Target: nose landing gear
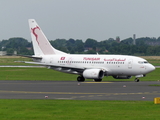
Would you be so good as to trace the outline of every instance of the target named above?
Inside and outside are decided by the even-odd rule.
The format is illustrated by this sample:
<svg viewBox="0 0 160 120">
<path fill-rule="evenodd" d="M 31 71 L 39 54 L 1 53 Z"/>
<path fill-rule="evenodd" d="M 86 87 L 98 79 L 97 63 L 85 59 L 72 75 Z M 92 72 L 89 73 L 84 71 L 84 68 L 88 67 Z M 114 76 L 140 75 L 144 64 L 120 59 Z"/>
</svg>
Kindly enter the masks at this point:
<svg viewBox="0 0 160 120">
<path fill-rule="evenodd" d="M 141 81 L 137 78 L 136 77 L 134 81 L 136 82 L 138 82 Z"/>
</svg>

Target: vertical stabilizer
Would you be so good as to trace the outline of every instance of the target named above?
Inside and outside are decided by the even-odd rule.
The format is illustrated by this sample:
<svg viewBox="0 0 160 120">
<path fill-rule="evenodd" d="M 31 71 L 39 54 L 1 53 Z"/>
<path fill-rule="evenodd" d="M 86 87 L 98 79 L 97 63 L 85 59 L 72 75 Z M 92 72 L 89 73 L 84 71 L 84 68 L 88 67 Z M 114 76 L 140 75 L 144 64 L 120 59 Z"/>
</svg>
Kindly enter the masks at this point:
<svg viewBox="0 0 160 120">
<path fill-rule="evenodd" d="M 35 56 L 47 55 L 62 54 L 67 54 L 58 50 L 54 49 L 46 37 L 43 32 L 34 19 L 29 19 L 29 25 L 31 33 L 31 35 L 33 46 Z"/>
</svg>

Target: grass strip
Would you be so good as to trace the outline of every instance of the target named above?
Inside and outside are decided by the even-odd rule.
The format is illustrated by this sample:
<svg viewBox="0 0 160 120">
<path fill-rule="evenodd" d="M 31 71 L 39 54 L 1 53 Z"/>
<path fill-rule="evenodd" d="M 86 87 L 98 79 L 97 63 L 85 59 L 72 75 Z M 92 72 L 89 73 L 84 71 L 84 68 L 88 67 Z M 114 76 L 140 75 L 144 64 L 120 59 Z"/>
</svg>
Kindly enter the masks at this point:
<svg viewBox="0 0 160 120">
<path fill-rule="evenodd" d="M 0 103 L 0 119 L 3 120 L 45 120 L 43 119 L 50 120 L 54 120 L 52 119 L 59 120 L 90 120 L 88 119 L 97 120 L 123 120 L 154 120 L 158 120 L 160 116 L 159 112 L 160 108 L 160 106 L 159 105 L 155 105 L 153 102 L 149 101 L 93 101 L 61 100 L 51 100 L 47 99 L 43 100 L 14 100 L 16 99 L 10 100 L 2 100 L 1 98 Z"/>
<path fill-rule="evenodd" d="M 78 75 L 64 73 L 45 68 L 27 68 L 29 67 L 23 68 L 4 67 L 0 67 L 0 80 L 41 80 L 58 81 L 76 81 Z M 160 81 L 159 74 L 160 72 L 160 68 L 157 68 L 156 70 L 146 75 L 147 76 L 139 79 L 142 81 Z M 115 79 L 111 76 L 107 77 L 105 77 L 104 76 L 103 81 L 134 81 L 134 77 L 133 77 L 130 79 Z M 86 79 L 86 81 L 92 81 L 90 78 L 90 80 Z"/>
</svg>

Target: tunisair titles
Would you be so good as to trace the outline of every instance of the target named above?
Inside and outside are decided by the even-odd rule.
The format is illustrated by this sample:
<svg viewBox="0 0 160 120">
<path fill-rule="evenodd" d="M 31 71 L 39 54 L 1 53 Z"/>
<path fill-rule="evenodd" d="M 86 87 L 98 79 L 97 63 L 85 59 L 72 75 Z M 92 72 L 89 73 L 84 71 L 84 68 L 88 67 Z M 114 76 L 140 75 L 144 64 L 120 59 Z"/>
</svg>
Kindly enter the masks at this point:
<svg viewBox="0 0 160 120">
<path fill-rule="evenodd" d="M 126 58 L 108 58 L 110 59 L 106 58 L 108 59 L 104 58 L 104 61 L 126 61 Z M 83 57 L 83 60 L 98 61 L 100 61 L 101 58 L 100 57 L 96 58 L 98 57 Z M 65 60 L 65 57 L 61 57 L 60 60 Z"/>
</svg>

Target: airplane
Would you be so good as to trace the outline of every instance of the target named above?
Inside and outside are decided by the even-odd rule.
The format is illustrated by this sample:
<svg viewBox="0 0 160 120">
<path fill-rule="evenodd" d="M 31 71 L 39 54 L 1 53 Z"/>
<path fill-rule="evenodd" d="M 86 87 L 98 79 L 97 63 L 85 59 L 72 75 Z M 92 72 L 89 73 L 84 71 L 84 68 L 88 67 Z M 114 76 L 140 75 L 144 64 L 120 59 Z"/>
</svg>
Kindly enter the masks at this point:
<svg viewBox="0 0 160 120">
<path fill-rule="evenodd" d="M 147 74 L 155 70 L 155 67 L 144 59 L 139 57 L 126 55 L 104 55 L 94 54 L 96 55 L 90 54 L 72 54 L 66 53 L 56 49 L 52 46 L 48 40 L 40 27 L 34 19 L 29 19 L 29 26 L 33 45 L 34 55 L 30 56 L 27 56 L 33 59 L 33 62 L 29 62 L 25 61 L 25 63 L 37 64 L 45 66 L 50 69 L 56 70 L 62 72 L 79 75 L 77 78 L 78 83 L 79 82 L 84 82 L 86 78 L 87 79 L 94 79 L 95 82 L 101 82 L 104 76 L 113 76 L 113 78 L 118 79 L 129 79 L 133 76 L 135 76 L 135 82 L 139 82 L 139 78 L 141 77 L 145 77 L 146 75 Z"/>
</svg>

